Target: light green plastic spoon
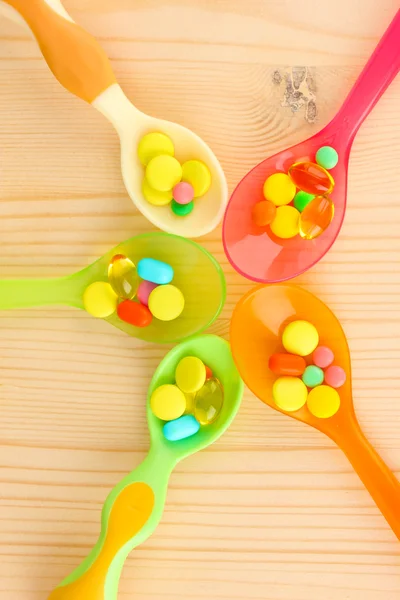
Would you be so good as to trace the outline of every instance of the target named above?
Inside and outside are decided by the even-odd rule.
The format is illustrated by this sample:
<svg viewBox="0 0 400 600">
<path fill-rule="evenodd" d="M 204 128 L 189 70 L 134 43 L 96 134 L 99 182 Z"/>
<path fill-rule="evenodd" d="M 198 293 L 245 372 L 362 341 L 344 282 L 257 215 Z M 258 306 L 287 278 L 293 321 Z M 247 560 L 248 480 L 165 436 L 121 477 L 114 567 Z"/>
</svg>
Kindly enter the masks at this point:
<svg viewBox="0 0 400 600">
<path fill-rule="evenodd" d="M 95 262 L 84 269 L 70 276 L 54 279 L 0 280 L 0 309 L 23 308 L 56 304 L 62 304 L 84 309 L 82 297 L 87 286 L 96 281 L 108 281 L 108 265 L 115 255 L 122 254 L 130 258 L 136 264 L 143 258 L 149 257 L 163 261 L 171 265 L 174 270 L 173 284 L 181 290 L 185 299 L 185 307 L 180 317 L 172 321 L 165 322 L 154 319 L 148 327 L 141 328 L 135 327 L 121 320 L 116 313 L 105 319 L 113 325 L 137 338 L 148 341 L 162 343 L 176 342 L 201 332 L 213 323 L 224 305 L 226 293 L 225 277 L 219 264 L 213 256 L 197 243 L 175 235 L 162 232 L 154 232 L 136 236 L 117 246 Z"/>
<path fill-rule="evenodd" d="M 213 335 L 202 335 L 183 342 L 170 351 L 159 365 L 153 377 L 148 391 L 147 414 L 151 443 L 149 454 L 137 469 L 124 478 L 110 493 L 103 508 L 101 533 L 98 542 L 90 554 L 77 569 L 62 582 L 50 595 L 49 600 L 116 600 L 120 576 L 124 562 L 130 552 L 149 537 L 157 526 L 162 516 L 170 474 L 179 461 L 211 444 L 223 434 L 234 418 L 239 408 L 243 392 L 243 383 L 234 364 L 229 344 L 225 340 Z M 162 434 L 163 422 L 154 416 L 148 403 L 152 393 L 158 386 L 175 381 L 175 368 L 184 356 L 197 356 L 212 369 L 214 376 L 220 380 L 224 390 L 224 402 L 220 416 L 214 423 L 203 427 L 192 437 L 176 442 L 167 441 Z"/>
</svg>

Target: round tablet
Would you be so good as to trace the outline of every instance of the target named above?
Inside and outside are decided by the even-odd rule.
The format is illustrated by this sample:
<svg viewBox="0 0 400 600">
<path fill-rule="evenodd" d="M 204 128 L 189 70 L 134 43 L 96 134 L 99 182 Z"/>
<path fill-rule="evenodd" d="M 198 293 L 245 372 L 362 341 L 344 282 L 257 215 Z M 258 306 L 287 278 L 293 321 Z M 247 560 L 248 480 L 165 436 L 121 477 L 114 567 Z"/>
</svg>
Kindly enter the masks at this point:
<svg viewBox="0 0 400 600">
<path fill-rule="evenodd" d="M 313 388 L 322 384 L 324 380 L 324 371 L 320 368 L 314 365 L 310 365 L 306 367 L 306 368 L 302 376 L 302 379 L 306 386 L 310 388 Z"/>
<path fill-rule="evenodd" d="M 319 339 L 319 335 L 316 327 L 307 321 L 302 320 L 298 320 L 290 323 L 284 330 L 282 337 L 282 342 L 284 347 L 288 352 L 302 356 L 306 356 L 312 353 L 318 345 Z"/>
<path fill-rule="evenodd" d="M 165 134 L 158 132 L 155 132 L 144 135 L 141 139 L 138 146 L 138 154 L 140 162 L 146 167 L 152 158 L 159 155 L 167 155 L 174 156 L 174 146 L 172 140 Z"/>
<path fill-rule="evenodd" d="M 302 212 L 306 207 L 314 198 L 315 196 L 301 190 L 296 193 L 296 194 L 294 198 L 294 207 L 300 212 Z"/>
<path fill-rule="evenodd" d="M 153 393 L 150 400 L 150 406 L 154 415 L 160 419 L 166 421 L 170 421 L 179 418 L 185 412 L 186 404 L 186 398 L 182 391 L 175 385 L 170 384 L 166 384 L 157 388 Z"/>
<path fill-rule="evenodd" d="M 146 179 L 151 188 L 158 191 L 165 192 L 170 190 L 181 180 L 182 174 L 182 167 L 177 159 L 168 155 L 160 155 L 151 159 L 146 168 Z"/>
<path fill-rule="evenodd" d="M 263 187 L 263 191 L 265 199 L 270 201 L 277 206 L 287 205 L 292 201 L 296 193 L 296 187 L 288 175 L 284 173 L 275 173 L 266 180 Z"/>
<path fill-rule="evenodd" d="M 287 412 L 297 411 L 304 406 L 307 400 L 307 388 L 301 379 L 294 377 L 280 377 L 273 383 L 272 393 L 275 404 L 281 409 Z"/>
<path fill-rule="evenodd" d="M 326 169 L 333 169 L 338 163 L 338 159 L 339 159 L 337 151 L 333 147 L 329 146 L 323 146 L 317 151 L 316 156 L 316 162 L 321 166 Z"/>
<path fill-rule="evenodd" d="M 270 224 L 274 219 L 276 215 L 276 207 L 271 201 L 265 200 L 256 203 L 253 207 L 252 212 L 252 219 L 254 223 L 258 226 L 266 226 Z"/>
<path fill-rule="evenodd" d="M 281 206 L 277 208 L 275 217 L 270 226 L 271 230 L 278 238 L 285 239 L 292 238 L 299 234 L 300 214 L 297 209 L 291 206 Z"/>
<path fill-rule="evenodd" d="M 175 200 L 172 200 L 171 207 L 172 210 L 175 215 L 183 217 L 189 215 L 192 211 L 194 207 L 194 203 L 192 200 L 190 203 L 186 204 L 180 204 L 175 201 Z"/>
<path fill-rule="evenodd" d="M 346 374 L 343 368 L 335 365 L 331 365 L 326 369 L 325 374 L 325 380 L 327 384 L 334 388 L 338 388 L 345 384 L 346 378 Z"/>
<path fill-rule="evenodd" d="M 180 181 L 173 189 L 173 198 L 176 203 L 184 205 L 189 204 L 193 200 L 194 196 L 194 190 L 193 186 L 189 183 L 185 181 Z"/>
<path fill-rule="evenodd" d="M 164 206 L 168 204 L 172 201 L 173 196 L 171 190 L 165 191 L 159 191 L 152 188 L 149 184 L 146 178 L 144 178 L 142 184 L 142 191 L 143 195 L 147 201 L 151 204 L 155 206 Z"/>
<path fill-rule="evenodd" d="M 312 415 L 318 418 L 329 418 L 336 414 L 340 407 L 340 397 L 338 391 L 327 385 L 323 385 L 313 388 L 308 395 L 307 402 L 307 406 Z"/>
<path fill-rule="evenodd" d="M 160 285 L 151 292 L 148 299 L 148 306 L 153 316 L 162 321 L 170 321 L 179 317 L 184 309 L 185 301 L 182 292 L 174 285 L 169 284 L 167 285 Z"/>
<path fill-rule="evenodd" d="M 313 354 L 313 361 L 315 365 L 323 369 L 327 367 L 332 363 L 334 359 L 334 355 L 333 351 L 329 348 L 324 346 L 318 346 Z"/>
<path fill-rule="evenodd" d="M 109 283 L 100 281 L 90 284 L 85 290 L 83 296 L 83 304 L 86 311 L 93 316 L 99 318 L 106 318 L 115 312 L 117 305 L 118 297 Z"/>
<path fill-rule="evenodd" d="M 191 356 L 187 356 L 178 363 L 175 373 L 175 378 L 177 386 L 185 393 L 195 393 L 203 386 L 206 380 L 206 368 L 203 362 L 197 357 Z"/>
<path fill-rule="evenodd" d="M 209 189 L 211 184 L 211 173 L 207 165 L 201 161 L 197 160 L 189 160 L 182 165 L 182 181 L 189 183 L 193 188 L 195 198 L 205 195 Z"/>
</svg>

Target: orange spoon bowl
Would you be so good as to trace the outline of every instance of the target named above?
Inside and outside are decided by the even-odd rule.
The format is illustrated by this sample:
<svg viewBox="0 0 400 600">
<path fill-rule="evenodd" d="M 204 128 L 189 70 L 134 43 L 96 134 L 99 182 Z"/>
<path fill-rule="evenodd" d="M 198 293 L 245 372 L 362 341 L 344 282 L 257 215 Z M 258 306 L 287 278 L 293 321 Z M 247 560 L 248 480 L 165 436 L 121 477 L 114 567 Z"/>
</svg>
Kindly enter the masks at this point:
<svg viewBox="0 0 400 600">
<path fill-rule="evenodd" d="M 280 284 L 273 286 L 259 286 L 247 293 L 239 302 L 234 311 L 231 323 L 230 336 L 233 356 L 242 378 L 251 391 L 261 400 L 272 408 L 316 428 L 332 439 L 345 453 L 397 537 L 400 539 L 400 484 L 394 475 L 372 447 L 360 429 L 353 406 L 352 394 L 350 353 L 345 334 L 337 318 L 325 304 L 311 293 L 291 284 Z M 328 347 L 334 352 L 335 362 L 345 370 L 347 378 L 345 384 L 337 390 L 340 396 L 340 408 L 333 417 L 323 419 L 315 417 L 309 410 L 306 405 L 300 409 L 290 413 L 280 409 L 275 403 L 272 394 L 272 386 L 277 377 L 268 367 L 269 357 L 283 349 L 281 340 L 283 331 L 289 323 L 297 320 L 304 320 L 313 324 L 319 332 L 319 344 Z"/>
</svg>

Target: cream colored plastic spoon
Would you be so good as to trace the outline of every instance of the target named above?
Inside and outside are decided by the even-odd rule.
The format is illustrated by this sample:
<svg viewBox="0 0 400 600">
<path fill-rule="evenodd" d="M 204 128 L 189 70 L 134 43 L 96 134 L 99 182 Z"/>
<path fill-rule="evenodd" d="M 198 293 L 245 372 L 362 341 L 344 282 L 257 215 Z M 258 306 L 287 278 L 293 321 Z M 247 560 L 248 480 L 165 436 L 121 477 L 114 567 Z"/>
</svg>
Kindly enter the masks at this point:
<svg viewBox="0 0 400 600">
<path fill-rule="evenodd" d="M 177 124 L 148 116 L 137 109 L 128 99 L 117 82 L 110 63 L 104 51 L 93 37 L 73 21 L 58 0 L 0 0 L 0 9 L 6 16 L 28 27 L 33 34 L 50 69 L 61 84 L 69 91 L 92 105 L 108 119 L 116 130 L 120 138 L 122 174 L 127 191 L 133 202 L 146 218 L 162 230 L 185 237 L 194 238 L 204 235 L 213 230 L 221 221 L 228 199 L 228 191 L 225 176 L 215 155 L 203 140 L 191 131 Z M 142 193 L 144 170 L 137 157 L 137 148 L 140 138 L 147 133 L 156 131 L 164 132 L 174 141 L 176 158 L 182 163 L 190 159 L 198 159 L 206 163 L 212 173 L 212 184 L 206 195 L 195 200 L 195 207 L 191 214 L 185 217 L 176 216 L 169 206 L 154 206 L 147 202 Z"/>
</svg>

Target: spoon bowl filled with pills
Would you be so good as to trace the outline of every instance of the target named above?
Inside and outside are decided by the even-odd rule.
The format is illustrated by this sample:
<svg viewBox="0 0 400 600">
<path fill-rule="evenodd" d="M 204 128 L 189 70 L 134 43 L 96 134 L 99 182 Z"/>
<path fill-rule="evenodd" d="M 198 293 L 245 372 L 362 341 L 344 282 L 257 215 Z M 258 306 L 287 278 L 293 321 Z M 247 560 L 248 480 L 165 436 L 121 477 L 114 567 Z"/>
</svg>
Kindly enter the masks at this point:
<svg viewBox="0 0 400 600">
<path fill-rule="evenodd" d="M 311 293 L 290 284 L 282 284 L 273 286 L 259 286 L 244 296 L 235 308 L 232 318 L 230 336 L 233 356 L 243 380 L 258 398 L 276 410 L 312 426 L 329 436 L 345 453 L 396 535 L 400 540 L 400 485 L 398 481 L 364 436 L 357 421 L 352 401 L 350 354 L 345 334 L 339 322 L 327 306 Z"/>
<path fill-rule="evenodd" d="M 98 542 L 90 554 L 77 569 L 62 582 L 50 595 L 49 600 L 110 600 L 117 598 L 119 579 L 124 562 L 130 552 L 149 537 L 157 526 L 163 513 L 169 478 L 173 469 L 180 460 L 210 445 L 220 437 L 231 423 L 239 408 L 243 392 L 243 383 L 233 361 L 229 344 L 221 338 L 210 335 L 203 335 L 186 340 L 171 350 L 160 364 L 153 377 L 148 391 L 147 416 L 151 442 L 150 451 L 141 465 L 123 479 L 110 493 L 103 508 L 101 533 Z"/>
<path fill-rule="evenodd" d="M 214 153 L 202 139 L 190 130 L 178 124 L 149 116 L 138 110 L 128 99 L 117 82 L 110 63 L 105 53 L 93 37 L 74 22 L 63 7 L 60 0 L 0 0 L 0 8 L 5 15 L 29 28 L 38 42 L 43 55 L 54 75 L 67 90 L 89 103 L 109 120 L 119 135 L 121 150 L 121 161 L 122 175 L 128 194 L 136 206 L 148 220 L 164 231 L 185 237 L 194 238 L 204 235 L 213 230 L 222 219 L 228 198 L 227 183 L 221 167 Z"/>
<path fill-rule="evenodd" d="M 235 189 L 229 202 L 224 219 L 223 236 L 225 251 L 229 260 L 235 269 L 247 278 L 264 283 L 274 283 L 292 278 L 309 269 L 324 256 L 335 240 L 340 230 L 345 215 L 349 156 L 352 144 L 359 127 L 400 69 L 400 10 L 386 32 L 336 117 L 320 132 L 309 139 L 263 161 L 249 172 Z"/>
<path fill-rule="evenodd" d="M 195 242 L 178 236 L 161 232 L 155 232 L 136 236 L 121 244 L 81 271 L 67 277 L 51 279 L 0 280 L 0 310 L 57 304 L 64 304 L 85 310 L 94 317 L 103 319 L 134 337 L 148 341 L 164 343 L 178 341 L 199 333 L 210 325 L 216 319 L 224 304 L 226 292 L 225 278 L 221 267 L 211 254 Z"/>
</svg>

